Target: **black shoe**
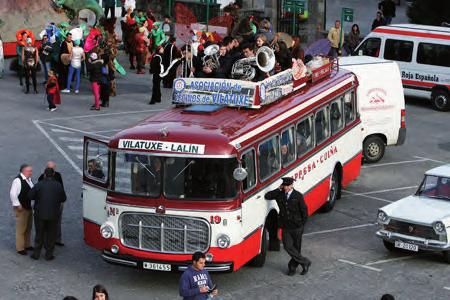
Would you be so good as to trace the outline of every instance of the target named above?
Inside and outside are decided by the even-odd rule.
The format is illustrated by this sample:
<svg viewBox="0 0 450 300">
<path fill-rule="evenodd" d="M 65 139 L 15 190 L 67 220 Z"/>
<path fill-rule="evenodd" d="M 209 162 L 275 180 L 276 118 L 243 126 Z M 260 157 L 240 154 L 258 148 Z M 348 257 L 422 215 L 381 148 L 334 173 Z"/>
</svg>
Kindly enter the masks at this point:
<svg viewBox="0 0 450 300">
<path fill-rule="evenodd" d="M 303 269 L 301 273 L 299 274 L 303 275 L 306 275 L 308 273 L 309 269 L 310 265 L 311 267 L 311 262 L 309 262 L 309 263 L 303 266 Z"/>
<path fill-rule="evenodd" d="M 135 70 L 135 66 L 133 65 L 131 65 L 130 68 L 130 70 Z"/>
<path fill-rule="evenodd" d="M 55 245 L 63 247 L 61 246 L 64 246 L 64 243 L 60 242 L 55 242 Z"/>
<path fill-rule="evenodd" d="M 34 247 L 30 246 L 28 247 L 27 247 L 24 249 L 30 251 L 34 250 Z"/>
<path fill-rule="evenodd" d="M 296 273 L 296 269 L 289 268 L 288 272 L 287 273 L 288 276 L 294 276 Z"/>
<path fill-rule="evenodd" d="M 29 257 L 31 257 L 31 259 L 38 260 L 39 258 L 39 256 L 35 254 L 33 254 Z"/>
<path fill-rule="evenodd" d="M 23 255 L 27 255 L 27 251 L 25 250 L 20 250 L 22 251 L 17 251 L 18 254 Z"/>
<path fill-rule="evenodd" d="M 96 108 L 98 107 L 92 106 L 91 105 L 90 110 L 100 110 L 100 107 Z"/>
<path fill-rule="evenodd" d="M 38 91 L 36 90 L 34 90 L 34 94 L 38 94 Z"/>
<path fill-rule="evenodd" d="M 45 260 L 50 261 L 54 259 L 55 257 L 56 256 L 52 255 L 47 256 L 46 254 L 45 259 Z"/>
<path fill-rule="evenodd" d="M 156 103 L 154 102 L 149 102 L 150 105 L 154 105 Z"/>
<path fill-rule="evenodd" d="M 29 94 L 29 90 L 27 90 L 26 92 L 25 90 L 25 94 Z"/>
</svg>

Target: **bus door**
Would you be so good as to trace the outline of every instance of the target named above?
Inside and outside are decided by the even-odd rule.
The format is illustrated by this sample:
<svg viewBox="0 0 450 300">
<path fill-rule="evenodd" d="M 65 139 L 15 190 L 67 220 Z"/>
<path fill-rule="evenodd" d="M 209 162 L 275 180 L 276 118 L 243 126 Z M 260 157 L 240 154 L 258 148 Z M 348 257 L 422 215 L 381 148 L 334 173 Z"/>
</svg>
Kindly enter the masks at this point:
<svg viewBox="0 0 450 300">
<path fill-rule="evenodd" d="M 109 169 L 111 156 L 106 142 L 94 139 L 88 137 L 84 137 L 83 170 L 83 189 L 82 193 L 83 203 L 83 212 L 84 234 L 85 242 L 89 245 L 96 248 L 101 249 L 102 245 L 98 244 L 104 239 L 100 239 L 100 226 L 105 222 L 107 217 L 106 208 L 106 204 L 107 190 L 110 186 L 110 182 Z"/>
</svg>

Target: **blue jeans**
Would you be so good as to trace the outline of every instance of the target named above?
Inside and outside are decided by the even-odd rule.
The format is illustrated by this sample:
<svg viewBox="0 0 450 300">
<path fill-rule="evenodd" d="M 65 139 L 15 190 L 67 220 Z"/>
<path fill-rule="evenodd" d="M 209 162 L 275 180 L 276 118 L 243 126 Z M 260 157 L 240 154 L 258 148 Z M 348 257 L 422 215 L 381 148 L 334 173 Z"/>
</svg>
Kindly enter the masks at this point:
<svg viewBox="0 0 450 300">
<path fill-rule="evenodd" d="M 48 79 L 48 72 L 51 68 L 51 62 L 43 62 L 42 64 L 44 72 L 45 80 L 46 82 Z"/>
<path fill-rule="evenodd" d="M 67 81 L 67 89 L 70 90 L 70 87 L 74 73 L 74 71 L 76 75 L 76 79 L 75 90 L 79 90 L 80 82 L 80 74 L 81 68 L 75 68 L 71 66 L 73 65 L 69 65 L 69 71 Z"/>
</svg>

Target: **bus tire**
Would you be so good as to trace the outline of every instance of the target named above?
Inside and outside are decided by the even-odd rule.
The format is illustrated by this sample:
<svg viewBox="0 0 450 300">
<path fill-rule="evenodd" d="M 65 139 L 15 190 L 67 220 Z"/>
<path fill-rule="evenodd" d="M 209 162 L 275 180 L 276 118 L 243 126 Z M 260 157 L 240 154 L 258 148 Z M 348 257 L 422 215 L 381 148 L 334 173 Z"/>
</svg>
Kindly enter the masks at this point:
<svg viewBox="0 0 450 300">
<path fill-rule="evenodd" d="M 434 110 L 441 111 L 449 111 L 450 109 L 450 96 L 448 92 L 443 89 L 437 89 L 432 92 L 431 99 L 432 107 Z"/>
<path fill-rule="evenodd" d="M 263 228 L 260 249 L 260 253 L 256 256 L 250 261 L 251 266 L 260 268 L 264 266 L 266 258 L 268 248 L 269 240 L 269 233 L 267 229 L 267 228 L 266 224 Z"/>
<path fill-rule="evenodd" d="M 340 181 L 339 174 L 337 168 L 335 168 L 331 177 L 330 182 L 330 186 L 328 200 L 322 207 L 322 211 L 324 212 L 328 212 L 332 210 L 334 208 L 336 201 L 338 197 L 338 193 L 340 189 Z"/>
<path fill-rule="evenodd" d="M 373 163 L 377 162 L 384 156 L 385 148 L 385 144 L 381 137 L 375 135 L 371 136 L 370 136 L 364 141 L 363 146 L 363 152 L 364 160 L 368 163 Z"/>
</svg>

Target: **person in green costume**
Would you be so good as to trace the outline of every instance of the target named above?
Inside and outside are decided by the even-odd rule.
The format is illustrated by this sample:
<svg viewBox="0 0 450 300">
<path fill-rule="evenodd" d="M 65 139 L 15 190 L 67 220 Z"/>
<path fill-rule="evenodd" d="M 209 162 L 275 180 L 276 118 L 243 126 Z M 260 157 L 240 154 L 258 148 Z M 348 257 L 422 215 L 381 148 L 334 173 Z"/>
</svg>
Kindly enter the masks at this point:
<svg viewBox="0 0 450 300">
<path fill-rule="evenodd" d="M 159 22 L 154 22 L 153 25 L 153 27 L 151 31 L 152 41 L 153 39 L 152 47 L 152 51 L 154 52 L 157 46 L 161 46 L 166 40 L 166 36 L 163 31 L 160 25 L 162 24 Z"/>
</svg>

